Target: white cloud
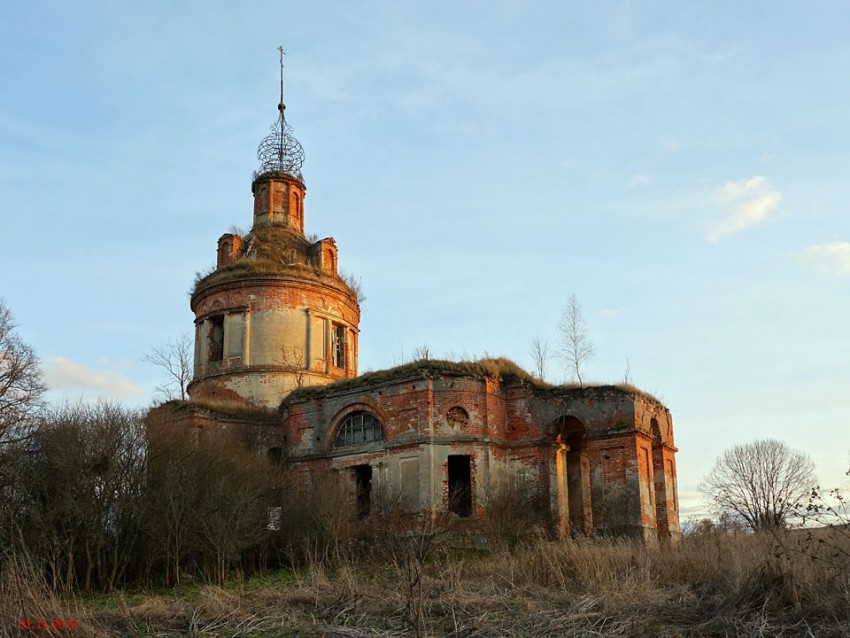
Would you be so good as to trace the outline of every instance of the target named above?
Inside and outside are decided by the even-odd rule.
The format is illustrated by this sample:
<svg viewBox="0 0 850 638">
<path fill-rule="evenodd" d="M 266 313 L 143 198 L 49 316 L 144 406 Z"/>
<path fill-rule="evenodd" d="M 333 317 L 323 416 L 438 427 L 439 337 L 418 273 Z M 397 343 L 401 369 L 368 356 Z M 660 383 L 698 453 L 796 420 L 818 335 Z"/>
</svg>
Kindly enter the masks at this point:
<svg viewBox="0 0 850 638">
<path fill-rule="evenodd" d="M 689 520 L 698 520 L 707 517 L 711 517 L 710 507 L 701 494 L 695 490 L 680 489 L 678 495 L 679 504 L 680 522 L 684 523 Z"/>
<path fill-rule="evenodd" d="M 823 244 L 813 245 L 806 247 L 803 253 L 804 260 L 811 264 L 823 273 L 842 275 L 850 274 L 850 242 L 837 241 Z"/>
<path fill-rule="evenodd" d="M 44 380 L 50 390 L 54 390 L 87 394 L 92 394 L 108 398 L 123 399 L 142 396 L 145 392 L 143 388 L 132 381 L 122 373 L 115 370 L 93 368 L 79 364 L 61 357 L 53 357 L 46 360 L 43 366 Z"/>
<path fill-rule="evenodd" d="M 713 243 L 732 235 L 738 234 L 761 223 L 768 221 L 777 208 L 782 198 L 781 193 L 775 190 L 764 176 L 755 176 L 748 179 L 737 181 L 727 181 L 712 197 L 712 204 L 720 208 L 724 214 L 722 218 L 715 221 L 709 226 L 706 237 L 708 241 Z"/>
<path fill-rule="evenodd" d="M 621 312 L 617 309 L 613 309 L 607 308 L 599 311 L 599 315 L 605 318 L 613 318 L 617 316 Z"/>
</svg>

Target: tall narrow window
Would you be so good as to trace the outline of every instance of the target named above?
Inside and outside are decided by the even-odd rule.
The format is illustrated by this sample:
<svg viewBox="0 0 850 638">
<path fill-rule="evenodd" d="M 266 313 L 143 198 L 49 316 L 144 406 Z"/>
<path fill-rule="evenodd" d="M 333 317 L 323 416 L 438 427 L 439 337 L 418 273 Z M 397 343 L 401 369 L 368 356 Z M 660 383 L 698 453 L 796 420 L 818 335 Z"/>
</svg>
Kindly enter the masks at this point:
<svg viewBox="0 0 850 638">
<path fill-rule="evenodd" d="M 356 490 L 356 505 L 357 517 L 362 520 L 368 517 L 370 513 L 371 507 L 372 469 L 370 465 L 359 465 L 354 467 Z"/>
<path fill-rule="evenodd" d="M 299 194 L 294 191 L 292 201 L 292 215 L 297 219 L 299 218 L 300 210 L 300 201 Z"/>
<path fill-rule="evenodd" d="M 449 510 L 461 517 L 470 517 L 472 513 L 471 468 L 471 457 L 467 455 L 448 455 L 448 500 Z"/>
<path fill-rule="evenodd" d="M 651 512 L 654 508 L 652 472 L 649 457 L 649 450 L 645 448 L 641 448 L 641 452 L 644 478 L 640 479 L 640 485 L 641 495 L 644 501 L 644 509 Z"/>
<path fill-rule="evenodd" d="M 210 321 L 209 344 L 209 362 L 219 362 L 223 360 L 224 344 L 224 316 L 212 317 Z"/>
<path fill-rule="evenodd" d="M 320 319 L 319 324 L 321 328 L 322 342 L 322 355 L 325 361 L 322 363 L 327 363 L 330 353 L 329 348 L 328 319 Z"/>
<path fill-rule="evenodd" d="M 332 329 L 332 362 L 335 367 L 345 368 L 345 326 L 338 324 L 333 324 Z"/>
</svg>

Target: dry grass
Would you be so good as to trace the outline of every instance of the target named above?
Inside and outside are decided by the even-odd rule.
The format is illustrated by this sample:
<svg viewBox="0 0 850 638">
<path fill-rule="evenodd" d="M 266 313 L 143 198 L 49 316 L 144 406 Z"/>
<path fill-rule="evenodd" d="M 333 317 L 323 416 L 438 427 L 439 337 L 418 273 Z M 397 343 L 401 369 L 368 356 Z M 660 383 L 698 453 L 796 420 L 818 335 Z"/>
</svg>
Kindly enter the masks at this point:
<svg viewBox="0 0 850 638">
<path fill-rule="evenodd" d="M 51 590 L 46 578 L 38 571 L 30 561 L 19 556 L 5 555 L 0 566 L 0 636 L 29 636 L 36 635 L 50 637 L 81 635 L 93 638 L 98 638 L 109 635 L 102 629 L 100 620 L 94 620 L 91 611 L 77 596 L 62 596 Z M 72 621 L 76 621 L 77 629 L 70 631 L 54 628 L 54 621 Z M 19 629 L 19 622 L 28 620 L 39 629 Z M 47 622 L 43 627 L 38 625 L 38 621 Z"/>
<path fill-rule="evenodd" d="M 645 397 L 663 406 L 656 397 L 629 384 L 587 384 L 582 388 L 577 384 L 551 385 L 535 377 L 512 360 L 504 357 L 456 361 L 432 359 L 421 359 L 383 370 L 365 373 L 355 378 L 343 380 L 329 385 L 308 387 L 299 389 L 287 396 L 283 403 L 283 407 L 297 401 L 319 397 L 334 392 L 348 390 L 381 383 L 393 382 L 412 377 L 423 378 L 445 374 L 464 375 L 476 377 L 486 377 L 508 381 L 516 380 L 528 384 L 537 392 L 557 397 L 594 396 L 613 392 Z"/>
<path fill-rule="evenodd" d="M 508 636 L 850 636 L 850 565 L 814 561 L 788 537 L 717 535 L 685 539 L 672 548 L 648 546 L 624 541 L 561 542 L 537 540 L 514 549 L 484 554 L 463 552 L 446 543 L 426 565 L 420 602 L 424 613 L 418 635 L 474 638 Z M 83 635 L 140 636 L 414 636 L 406 610 L 403 575 L 378 542 L 368 561 L 345 560 L 332 571 L 315 562 L 297 571 L 283 571 L 223 589 L 211 586 L 187 588 L 165 594 L 128 594 L 88 599 L 83 608 L 61 609 L 65 602 L 47 596 L 40 605 L 50 616 L 55 609 L 84 615 L 91 629 Z M 4 623 L 15 619 L 5 606 Z"/>
<path fill-rule="evenodd" d="M 342 273 L 338 276 L 329 275 L 319 268 L 317 260 L 317 246 L 299 233 L 285 226 L 274 224 L 255 226 L 246 236 L 235 261 L 232 265 L 219 268 L 213 267 L 203 272 L 196 273 L 190 296 L 194 296 L 208 287 L 226 282 L 248 278 L 279 277 L 288 278 L 307 279 L 349 291 L 359 299 L 362 294 L 362 287 L 356 278 Z"/>
</svg>

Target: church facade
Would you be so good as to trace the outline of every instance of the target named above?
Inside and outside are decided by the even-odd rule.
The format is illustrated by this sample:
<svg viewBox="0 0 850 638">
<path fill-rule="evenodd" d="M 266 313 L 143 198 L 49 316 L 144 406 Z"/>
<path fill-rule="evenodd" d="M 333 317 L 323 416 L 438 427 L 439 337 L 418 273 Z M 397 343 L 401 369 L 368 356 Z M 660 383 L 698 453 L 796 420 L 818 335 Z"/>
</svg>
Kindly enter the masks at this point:
<svg viewBox="0 0 850 638">
<path fill-rule="evenodd" d="M 340 276 L 334 238 L 309 238 L 305 233 L 305 185 L 301 172 L 303 152 L 286 121 L 282 84 L 279 117 L 258 151 L 260 166 L 252 181 L 253 225 L 247 234 L 226 233 L 218 240 L 216 268 L 197 280 L 190 299 L 195 318 L 194 374 L 187 402 L 165 404 L 153 412 L 193 427 L 236 427 L 252 432 L 251 445 L 273 462 L 284 465 L 303 486 L 331 476 L 349 486 L 353 514 L 368 517 L 375 493 L 397 493 L 400 506 L 415 516 L 449 516 L 483 522 L 494 494 L 507 483 L 521 485 L 540 525 L 557 534 L 624 533 L 646 539 L 676 539 L 679 533 L 675 454 L 671 413 L 656 399 L 630 386 L 549 386 L 506 359 L 460 362 L 422 360 L 382 371 L 358 375 L 359 309 L 357 284 Z"/>
</svg>

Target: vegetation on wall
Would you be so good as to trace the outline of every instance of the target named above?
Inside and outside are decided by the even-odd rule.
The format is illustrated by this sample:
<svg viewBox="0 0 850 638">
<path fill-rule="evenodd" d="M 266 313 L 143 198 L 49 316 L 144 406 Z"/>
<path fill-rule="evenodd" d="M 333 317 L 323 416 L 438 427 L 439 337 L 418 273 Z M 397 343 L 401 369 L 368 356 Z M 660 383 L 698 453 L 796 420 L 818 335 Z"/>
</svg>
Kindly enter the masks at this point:
<svg viewBox="0 0 850 638">
<path fill-rule="evenodd" d="M 285 398 L 282 405 L 284 407 L 294 402 L 309 399 L 315 399 L 330 393 L 372 386 L 383 383 L 390 383 L 411 377 L 422 378 L 433 378 L 443 375 L 462 375 L 506 381 L 516 381 L 527 383 L 537 392 L 552 395 L 575 396 L 576 393 L 591 395 L 613 391 L 646 398 L 661 405 L 658 399 L 630 384 L 591 384 L 585 383 L 583 387 L 572 383 L 557 385 L 548 384 L 528 372 L 510 358 L 497 357 L 469 361 L 465 360 L 457 361 L 434 359 L 421 359 L 383 370 L 365 373 L 357 377 L 343 380 L 324 386 L 314 386 L 298 389 Z"/>
<path fill-rule="evenodd" d="M 318 258 L 318 239 L 311 241 L 300 234 L 286 227 L 273 224 L 255 226 L 245 237 L 233 263 L 219 268 L 213 267 L 206 271 L 196 273 L 190 297 L 206 288 L 218 284 L 253 277 L 292 277 L 309 280 L 345 289 L 360 303 L 365 300 L 361 280 L 344 272 L 334 276 L 321 270 Z"/>
</svg>

